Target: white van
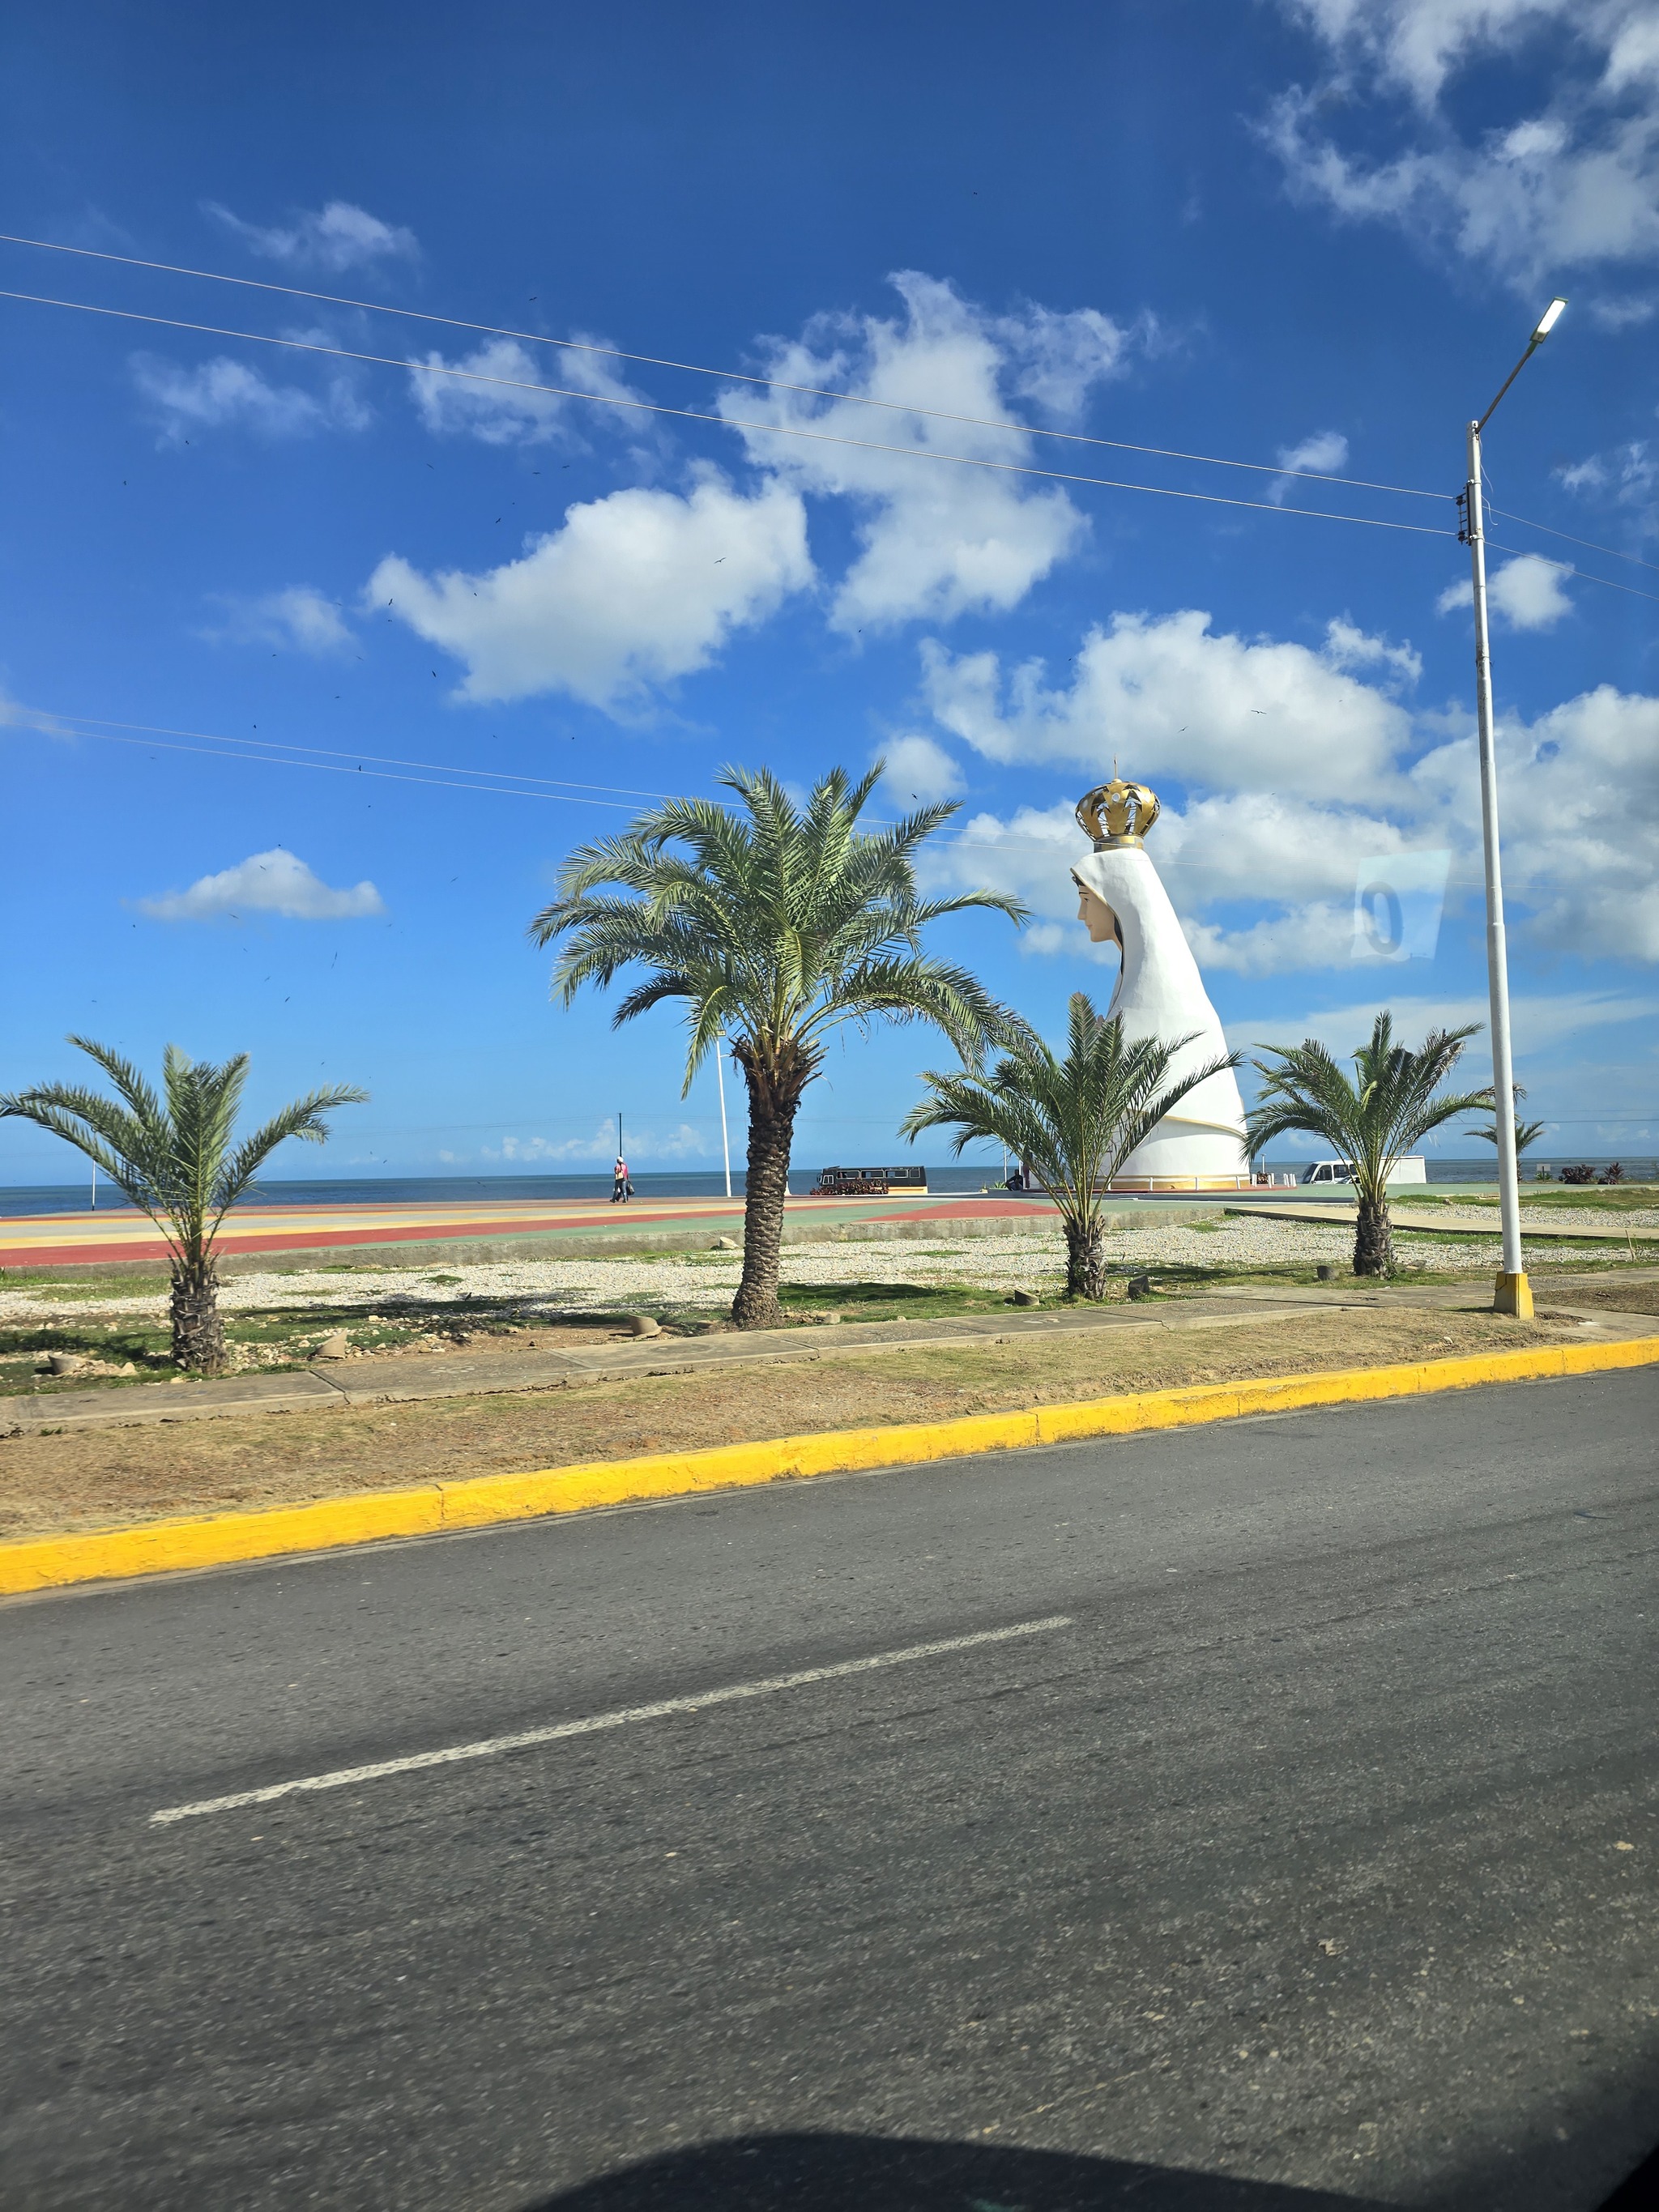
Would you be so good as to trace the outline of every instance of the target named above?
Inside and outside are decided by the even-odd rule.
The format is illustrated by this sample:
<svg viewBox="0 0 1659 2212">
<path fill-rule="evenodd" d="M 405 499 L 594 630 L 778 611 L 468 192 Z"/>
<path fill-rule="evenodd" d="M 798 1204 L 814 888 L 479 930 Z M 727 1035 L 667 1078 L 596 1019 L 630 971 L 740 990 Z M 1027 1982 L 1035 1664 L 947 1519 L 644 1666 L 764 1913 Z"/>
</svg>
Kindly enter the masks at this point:
<svg viewBox="0 0 1659 2212">
<path fill-rule="evenodd" d="M 1324 1161 L 1312 1164 L 1303 1174 L 1302 1182 L 1304 1186 L 1346 1184 L 1352 1180 L 1347 1164 L 1340 1161 Z M 1426 1163 L 1424 1156 L 1412 1156 L 1397 1160 L 1389 1179 L 1390 1188 L 1401 1184 L 1427 1184 Z"/>
</svg>

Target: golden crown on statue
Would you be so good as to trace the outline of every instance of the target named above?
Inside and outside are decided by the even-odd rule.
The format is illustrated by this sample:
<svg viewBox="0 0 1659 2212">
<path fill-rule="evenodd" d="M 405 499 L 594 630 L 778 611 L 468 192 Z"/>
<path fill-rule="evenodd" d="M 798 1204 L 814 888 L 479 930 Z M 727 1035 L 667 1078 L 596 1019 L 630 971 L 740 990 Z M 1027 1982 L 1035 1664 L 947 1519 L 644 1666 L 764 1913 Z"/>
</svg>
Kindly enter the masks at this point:
<svg viewBox="0 0 1659 2212">
<path fill-rule="evenodd" d="M 1074 813 L 1079 824 L 1091 837 L 1097 850 L 1140 845 L 1160 811 L 1158 798 L 1146 786 L 1115 777 L 1110 782 L 1093 787 L 1079 801 Z"/>
</svg>

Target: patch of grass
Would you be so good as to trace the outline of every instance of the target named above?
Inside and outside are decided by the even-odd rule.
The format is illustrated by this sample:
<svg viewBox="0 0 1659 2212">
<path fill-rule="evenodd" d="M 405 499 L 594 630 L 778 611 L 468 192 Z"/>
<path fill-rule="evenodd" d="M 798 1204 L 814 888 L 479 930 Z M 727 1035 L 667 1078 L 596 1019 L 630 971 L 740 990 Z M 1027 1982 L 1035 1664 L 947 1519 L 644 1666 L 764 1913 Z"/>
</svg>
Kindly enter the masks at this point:
<svg viewBox="0 0 1659 2212">
<path fill-rule="evenodd" d="M 167 1274 L 147 1275 L 97 1272 L 78 1269 L 70 1273 L 41 1271 L 0 1269 L 0 1290 L 57 1299 L 94 1299 L 112 1297 L 166 1296 L 171 1284 Z"/>
<path fill-rule="evenodd" d="M 981 1286 L 837 1281 L 825 1284 L 789 1284 L 780 1286 L 779 1301 L 786 1316 L 837 1310 L 849 1321 L 921 1320 L 1006 1310 L 1009 1303 L 1008 1292 Z"/>
<path fill-rule="evenodd" d="M 0 1395 L 15 1395 L 39 1389 L 58 1391 L 126 1381 L 155 1381 L 173 1374 L 167 1326 L 124 1322 L 107 1327 L 68 1322 L 62 1325 L 0 1326 Z M 137 1371 L 132 1377 L 94 1376 L 36 1379 L 36 1363 L 41 1355 L 54 1352 L 81 1354 L 115 1366 L 131 1363 Z"/>
<path fill-rule="evenodd" d="M 1347 1257 L 1328 1262 L 1263 1263 L 1240 1266 L 1211 1265 L 1197 1262 L 1169 1262 L 1126 1266 L 1125 1273 L 1148 1275 L 1155 1291 L 1194 1291 L 1235 1287 L 1337 1287 L 1370 1280 L 1352 1276 Z M 1400 1269 L 1392 1279 L 1398 1284 L 1441 1285 L 1467 1282 L 1470 1277 L 1468 1270 L 1435 1269 L 1413 1264 Z M 1321 1263 L 1333 1267 L 1334 1273 L 1329 1283 L 1322 1285 L 1316 1268 Z"/>
<path fill-rule="evenodd" d="M 1615 1212 L 1651 1208 L 1659 1204 L 1659 1186 L 1638 1184 L 1567 1186 L 1556 1182 L 1542 1185 L 1522 1180 L 1519 1190 L 1522 1207 L 1559 1208 L 1584 1208 Z M 1498 1209 L 1499 1200 L 1495 1191 L 1490 1195 L 1444 1196 L 1391 1194 L 1391 1204 L 1413 1208 Z"/>
<path fill-rule="evenodd" d="M 162 1515 L 280 1504 L 405 1484 L 890 1422 L 915 1422 L 1183 1384 L 1560 1341 L 1566 1334 L 1484 1313 L 1376 1312 L 1336 1308 L 1212 1331 L 1128 1330 L 1113 1337 L 1109 1362 L 1094 1332 L 1038 1335 L 1017 1346 L 985 1343 L 574 1386 L 568 1390 L 426 1401 L 398 1407 L 392 1423 L 380 1407 L 337 1408 L 13 1438 L 3 1445 L 7 1484 L 0 1502 L 0 1533 L 11 1536 L 132 1522 Z M 1011 1457 L 1005 1480 L 1018 1483 L 1020 1464 Z"/>
<path fill-rule="evenodd" d="M 170 1331 L 165 1319 L 78 1322 L 66 1316 L 64 1320 L 0 1325 L 0 1395 L 40 1388 L 56 1390 L 161 1379 L 173 1376 Z M 392 1351 L 458 1324 L 458 1309 L 419 1307 L 404 1314 L 381 1313 L 321 1303 L 303 1308 L 251 1310 L 222 1313 L 227 1344 L 279 1354 L 257 1363 L 268 1372 L 307 1364 L 320 1338 L 341 1329 L 348 1334 L 354 1347 L 365 1352 Z M 40 1355 L 54 1352 L 76 1352 L 112 1365 L 131 1363 L 137 1372 L 129 1377 L 89 1376 L 37 1380 L 33 1368 Z M 464 1309 L 468 1334 L 502 1325 L 474 1306 Z"/>
</svg>

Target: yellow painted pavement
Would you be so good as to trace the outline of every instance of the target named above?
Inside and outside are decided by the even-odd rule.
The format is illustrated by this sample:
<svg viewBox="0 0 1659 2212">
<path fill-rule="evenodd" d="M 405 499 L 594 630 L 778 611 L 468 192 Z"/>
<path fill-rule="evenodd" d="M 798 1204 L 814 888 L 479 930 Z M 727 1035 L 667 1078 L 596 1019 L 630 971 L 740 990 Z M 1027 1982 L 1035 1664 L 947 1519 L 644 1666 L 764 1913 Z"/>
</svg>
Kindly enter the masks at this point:
<svg viewBox="0 0 1659 2212">
<path fill-rule="evenodd" d="M 420 1536 L 717 1489 L 918 1464 L 1044 1444 L 1198 1425 L 1242 1416 L 1423 1395 L 1498 1382 L 1556 1379 L 1659 1364 L 1659 1337 L 1641 1338 L 1148 1392 L 956 1420 L 799 1436 L 746 1444 L 428 1485 L 249 1513 L 164 1521 L 82 1535 L 65 1535 L 0 1545 L 0 1595 L 18 1595 L 78 1583 L 202 1568 L 402 1537 Z"/>
</svg>

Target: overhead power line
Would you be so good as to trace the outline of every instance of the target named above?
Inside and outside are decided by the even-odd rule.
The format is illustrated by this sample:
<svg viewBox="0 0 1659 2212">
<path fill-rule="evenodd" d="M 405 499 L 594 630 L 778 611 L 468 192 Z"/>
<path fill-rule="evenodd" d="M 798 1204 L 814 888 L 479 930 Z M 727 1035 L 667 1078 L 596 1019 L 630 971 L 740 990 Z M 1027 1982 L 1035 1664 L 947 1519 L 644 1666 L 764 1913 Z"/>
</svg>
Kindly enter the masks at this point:
<svg viewBox="0 0 1659 2212">
<path fill-rule="evenodd" d="M 624 396 L 604 394 L 381 356 L 295 338 L 243 331 L 1 289 L 0 297 L 85 313 L 100 317 L 180 330 L 430 375 L 573 399 L 696 422 L 726 429 L 739 429 L 1062 483 L 1140 492 L 1188 502 L 1349 523 L 1399 532 L 1452 539 L 1452 530 L 1173 489 L 882 441 L 855 439 L 823 432 L 673 407 Z"/>
<path fill-rule="evenodd" d="M 434 313 L 383 301 L 371 301 L 230 274 L 1 233 L 0 241 L 140 269 L 177 275 L 370 313 L 389 314 L 441 326 L 700 375 L 928 420 L 935 420 L 1193 463 L 1422 498 L 1449 499 L 1450 495 L 1282 465 L 1255 463 L 992 418 L 981 418 L 727 369 L 721 369 L 582 341 Z M 686 410 L 673 409 L 635 398 L 508 380 L 429 363 L 367 355 L 296 341 L 98 307 L 15 292 L 0 292 L 0 296 L 164 324 L 167 326 L 319 352 L 425 374 L 444 374 L 599 404 L 618 405 L 732 428 L 795 436 L 1015 472 L 1052 477 L 1058 480 L 1203 501 L 1207 495 L 1057 471 L 1027 469 L 967 456 L 941 454 L 926 448 L 873 444 L 775 423 L 761 424 Z M 1491 505 L 1487 512 L 1593 551 L 1659 573 L 1659 565 Z M 1228 501 L 1210 497 L 1210 503 L 1231 504 L 1259 511 L 1295 512 L 1320 519 L 1350 520 L 1379 527 L 1411 528 L 1372 518 L 1338 515 L 1325 511 L 1285 507 L 1281 502 Z M 1575 568 L 1583 580 L 1618 590 L 1633 590 Z"/>
<path fill-rule="evenodd" d="M 991 418 L 979 418 L 848 392 L 841 392 L 634 352 L 599 344 L 442 315 L 382 301 L 368 301 L 284 284 L 0 233 L 0 240 L 113 264 L 172 274 L 470 331 L 775 390 L 911 416 L 1269 475 L 1304 478 L 1414 497 L 1446 500 L 1452 495 L 1341 477 L 1328 472 L 1237 460 Z M 427 366 L 409 362 L 410 369 Z"/>
<path fill-rule="evenodd" d="M 433 770 L 439 773 L 482 778 L 495 782 L 550 787 L 554 797 L 570 792 L 605 793 L 611 797 L 661 799 L 672 794 L 641 787 L 599 786 L 574 780 L 543 777 L 524 773 L 374 756 L 357 750 L 307 746 L 288 741 L 237 737 L 162 726 L 141 725 L 85 715 L 55 715 L 43 712 L 32 726 L 46 735 L 99 734 L 103 729 L 252 748 L 252 758 L 261 751 L 316 755 L 331 761 L 373 762 L 380 766 Z M 97 726 L 84 732 L 68 727 L 79 722 Z"/>
<path fill-rule="evenodd" d="M 1500 514 L 1508 520 L 1609 557 L 1618 558 L 1659 574 L 1659 564 L 1643 560 L 1638 556 L 1586 540 L 1489 504 L 1486 509 L 1488 514 Z"/>
<path fill-rule="evenodd" d="M 599 786 L 449 763 L 431 763 L 217 732 L 199 732 L 14 706 L 0 727 L 24 727 L 49 737 L 91 738 L 151 751 L 165 750 L 256 764 L 295 767 L 337 775 L 461 790 L 488 795 L 533 799 L 628 812 L 638 811 L 629 801 L 672 799 L 677 794 L 635 787 Z M 1002 836 L 991 842 L 963 830 L 939 840 L 935 850 L 1041 852 L 1063 862 L 1064 850 L 1058 840 Z M 1210 864 L 1165 855 L 1158 863 L 1160 870 L 1214 873 Z M 1534 875 L 1527 878 L 1530 886 L 1565 886 L 1565 879 Z M 1483 878 L 1453 875 L 1448 885 L 1473 886 Z M 872 826 L 890 826 L 891 817 L 871 817 Z"/>
<path fill-rule="evenodd" d="M 1538 561 L 1565 575 L 1575 577 L 1627 594 L 1659 603 L 1659 593 L 1644 592 L 1636 587 L 1584 571 L 1573 563 L 1549 560 L 1545 556 L 1506 544 L 1488 537 L 1486 543 L 1494 550 Z"/>
</svg>

